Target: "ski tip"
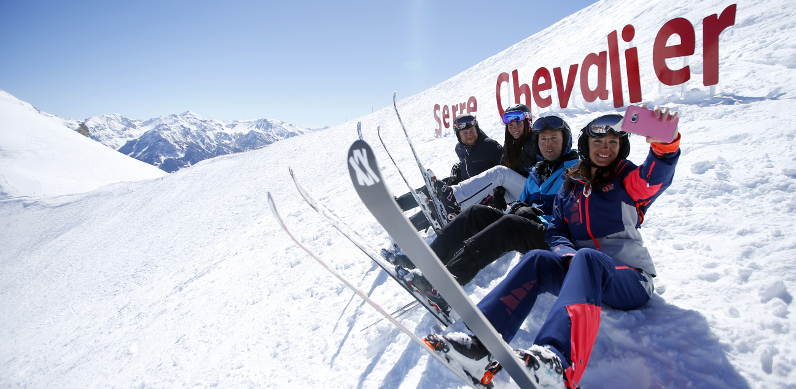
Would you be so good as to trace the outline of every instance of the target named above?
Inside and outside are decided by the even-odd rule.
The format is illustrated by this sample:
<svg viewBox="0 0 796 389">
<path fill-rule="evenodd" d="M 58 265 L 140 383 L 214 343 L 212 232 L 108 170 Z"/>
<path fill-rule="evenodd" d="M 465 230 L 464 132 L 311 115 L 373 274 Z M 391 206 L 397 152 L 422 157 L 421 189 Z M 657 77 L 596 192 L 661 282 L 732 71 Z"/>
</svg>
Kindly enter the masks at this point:
<svg viewBox="0 0 796 389">
<path fill-rule="evenodd" d="M 274 215 L 278 217 L 278 213 L 272 196 L 269 191 L 268 193 L 267 191 L 267 200 L 269 207 Z"/>
</svg>

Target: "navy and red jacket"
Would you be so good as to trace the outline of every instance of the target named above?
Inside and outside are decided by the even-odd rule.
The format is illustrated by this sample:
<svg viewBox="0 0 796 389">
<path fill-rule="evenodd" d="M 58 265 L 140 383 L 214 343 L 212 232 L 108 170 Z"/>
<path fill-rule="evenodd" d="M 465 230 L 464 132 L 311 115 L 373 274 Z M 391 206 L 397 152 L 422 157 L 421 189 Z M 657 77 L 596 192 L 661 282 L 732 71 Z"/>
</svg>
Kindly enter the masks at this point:
<svg viewBox="0 0 796 389">
<path fill-rule="evenodd" d="M 638 166 L 627 160 L 621 160 L 617 166 L 618 173 L 612 181 L 605 185 L 598 185 L 587 182 L 581 177 L 572 177 L 568 185 L 564 185 L 555 197 L 553 208 L 553 218 L 548 227 L 545 239 L 553 252 L 563 257 L 574 255 L 576 251 L 582 248 L 590 248 L 595 249 L 630 267 L 643 270 L 653 276 L 657 273 L 648 250 L 644 247 L 642 238 L 638 230 L 644 219 L 645 212 L 658 196 L 670 186 L 680 154 L 679 137 L 670 144 L 652 143 L 649 154 L 642 165 Z"/>
</svg>

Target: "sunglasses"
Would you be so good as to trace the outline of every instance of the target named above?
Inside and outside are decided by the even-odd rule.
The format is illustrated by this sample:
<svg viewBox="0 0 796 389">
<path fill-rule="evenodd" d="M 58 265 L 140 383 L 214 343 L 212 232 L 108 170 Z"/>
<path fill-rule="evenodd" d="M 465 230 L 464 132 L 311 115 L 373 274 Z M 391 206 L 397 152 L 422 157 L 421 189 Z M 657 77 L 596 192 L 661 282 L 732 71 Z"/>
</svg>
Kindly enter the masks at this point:
<svg viewBox="0 0 796 389">
<path fill-rule="evenodd" d="M 513 121 L 521 121 L 527 118 L 527 119 L 532 120 L 532 114 L 521 111 L 513 111 L 511 112 L 506 112 L 502 115 L 502 119 L 505 124 L 508 124 Z"/>
<path fill-rule="evenodd" d="M 588 124 L 584 129 L 587 136 L 594 138 L 603 138 L 610 132 L 614 133 L 615 136 L 620 137 L 627 136 L 627 132 L 616 129 L 615 126 L 623 119 L 623 115 L 614 114 L 610 114 L 599 117 Z"/>
<path fill-rule="evenodd" d="M 562 118 L 554 116 L 548 116 L 537 119 L 534 123 L 531 130 L 535 133 L 539 133 L 545 130 L 559 130 L 563 129 L 567 127 Z"/>
<path fill-rule="evenodd" d="M 467 116 L 461 117 L 456 120 L 453 125 L 456 130 L 460 130 L 468 128 L 474 126 L 477 122 L 475 116 L 469 115 Z"/>
</svg>

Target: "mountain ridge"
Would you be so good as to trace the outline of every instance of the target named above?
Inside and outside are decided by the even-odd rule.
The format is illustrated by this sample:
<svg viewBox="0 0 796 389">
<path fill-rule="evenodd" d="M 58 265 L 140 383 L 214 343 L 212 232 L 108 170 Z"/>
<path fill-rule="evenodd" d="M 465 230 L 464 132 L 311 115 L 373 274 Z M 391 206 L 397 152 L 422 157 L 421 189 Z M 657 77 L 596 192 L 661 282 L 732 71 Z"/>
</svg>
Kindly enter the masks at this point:
<svg viewBox="0 0 796 389">
<path fill-rule="evenodd" d="M 86 132 L 88 137 L 104 145 L 170 173 L 212 157 L 251 150 L 263 147 L 283 139 L 308 133 L 315 130 L 273 119 L 235 120 L 223 121 L 201 116 L 189 110 L 179 114 L 174 114 L 143 120 L 130 119 L 118 114 L 92 116 L 78 126 Z"/>
</svg>

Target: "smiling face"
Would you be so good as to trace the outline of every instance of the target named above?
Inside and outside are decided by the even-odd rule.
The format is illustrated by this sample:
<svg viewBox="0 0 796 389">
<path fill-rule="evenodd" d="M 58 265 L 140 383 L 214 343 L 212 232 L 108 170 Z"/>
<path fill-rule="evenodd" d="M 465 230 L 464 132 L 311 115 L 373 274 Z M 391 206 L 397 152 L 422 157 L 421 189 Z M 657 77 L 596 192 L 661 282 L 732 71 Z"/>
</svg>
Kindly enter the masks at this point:
<svg viewBox="0 0 796 389">
<path fill-rule="evenodd" d="M 466 129 L 459 130 L 459 136 L 462 143 L 467 146 L 473 146 L 478 138 L 477 130 L 475 126 L 472 126 Z"/>
<path fill-rule="evenodd" d="M 589 157 L 594 164 L 600 167 L 604 167 L 609 165 L 617 158 L 620 148 L 620 138 L 616 136 L 612 133 L 608 133 L 604 138 L 589 138 Z"/>
<path fill-rule="evenodd" d="M 548 130 L 540 132 L 538 138 L 538 146 L 542 156 L 549 161 L 554 161 L 560 157 L 563 149 L 563 136 L 562 131 Z"/>
<path fill-rule="evenodd" d="M 524 129 L 524 125 L 522 121 L 512 121 L 506 126 L 508 126 L 508 130 L 514 139 L 520 139 L 520 138 L 523 134 Z"/>
</svg>

